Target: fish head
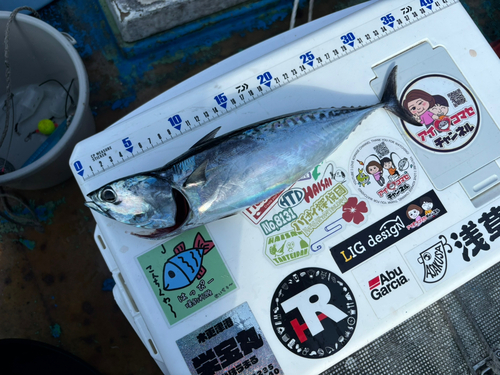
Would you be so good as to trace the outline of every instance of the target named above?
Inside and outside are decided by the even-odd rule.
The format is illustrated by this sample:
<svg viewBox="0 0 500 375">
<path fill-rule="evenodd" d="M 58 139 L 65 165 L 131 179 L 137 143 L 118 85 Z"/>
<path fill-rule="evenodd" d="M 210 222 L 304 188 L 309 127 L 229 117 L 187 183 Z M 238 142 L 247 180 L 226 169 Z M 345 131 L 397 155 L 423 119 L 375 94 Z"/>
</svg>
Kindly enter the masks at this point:
<svg viewBox="0 0 500 375">
<path fill-rule="evenodd" d="M 163 285 L 164 290 L 174 290 L 182 288 L 190 284 L 192 280 L 189 280 L 183 271 L 177 266 L 172 263 L 167 261 L 164 266 Z"/>
<path fill-rule="evenodd" d="M 85 202 L 86 206 L 107 217 L 126 224 L 142 228 L 155 229 L 172 227 L 176 226 L 177 207 L 176 200 L 176 195 L 168 180 L 156 176 L 146 175 L 137 175 L 127 178 L 121 179 L 105 185 L 89 194 L 90 201 Z"/>
</svg>

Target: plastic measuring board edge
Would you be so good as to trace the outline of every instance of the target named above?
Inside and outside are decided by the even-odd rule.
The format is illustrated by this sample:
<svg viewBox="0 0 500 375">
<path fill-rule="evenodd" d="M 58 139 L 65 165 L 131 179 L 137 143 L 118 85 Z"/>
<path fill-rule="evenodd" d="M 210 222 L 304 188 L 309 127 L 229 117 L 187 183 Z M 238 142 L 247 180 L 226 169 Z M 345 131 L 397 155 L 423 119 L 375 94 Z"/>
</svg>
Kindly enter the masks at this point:
<svg viewBox="0 0 500 375">
<path fill-rule="evenodd" d="M 182 94 L 198 86 L 224 74 L 249 62 L 265 55 L 284 45 L 290 44 L 299 37 L 303 37 L 335 22 L 374 3 L 383 0 L 372 0 L 350 7 L 297 27 L 292 30 L 287 31 L 246 49 L 208 68 L 195 76 L 191 77 L 152 99 L 110 126 L 115 126 L 154 107 L 163 103 L 178 95 Z"/>
<path fill-rule="evenodd" d="M 109 128 L 103 132 L 79 143 L 75 148 L 70 163 L 71 168 L 82 190 L 88 192 L 97 187 L 88 183 L 98 175 L 106 173 L 110 180 L 124 175 L 119 173 L 108 174 L 119 166 L 158 147 L 167 150 L 163 146 L 170 144 L 170 140 L 199 128 L 207 126 L 220 117 L 301 78 L 318 69 L 353 53 L 420 20 L 428 17 L 458 2 L 458 0 L 421 0 L 399 5 L 387 13 L 387 7 L 395 5 L 399 2 L 381 2 L 375 3 L 339 21 L 339 25 L 345 28 L 345 32 L 330 38 L 329 26 L 308 35 L 287 46 L 253 61 L 197 88 L 202 95 L 198 94 L 196 107 L 185 104 L 184 95 L 192 94 L 193 90 L 178 96 L 144 113 L 140 120 L 136 116 L 124 121 L 118 126 Z M 355 27 L 349 28 L 345 25 L 354 22 L 355 14 L 371 20 Z M 176 154 L 166 152 L 167 158 L 173 158 Z M 249 77 L 249 71 L 257 72 Z M 89 148 L 97 153 L 88 153 Z M 248 76 L 242 81 L 241 76 Z"/>
</svg>

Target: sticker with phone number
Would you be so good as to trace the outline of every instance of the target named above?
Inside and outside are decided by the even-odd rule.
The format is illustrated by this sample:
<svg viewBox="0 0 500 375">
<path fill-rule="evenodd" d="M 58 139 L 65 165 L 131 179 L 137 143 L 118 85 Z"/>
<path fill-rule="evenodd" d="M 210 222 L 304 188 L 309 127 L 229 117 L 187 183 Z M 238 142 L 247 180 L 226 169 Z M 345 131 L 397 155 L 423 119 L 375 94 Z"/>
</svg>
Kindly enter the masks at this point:
<svg viewBox="0 0 500 375">
<path fill-rule="evenodd" d="M 281 369 L 248 304 L 245 302 L 187 335 L 176 341 L 190 371 L 194 375 L 216 374 L 221 375 L 261 375 L 284 374 Z"/>
</svg>

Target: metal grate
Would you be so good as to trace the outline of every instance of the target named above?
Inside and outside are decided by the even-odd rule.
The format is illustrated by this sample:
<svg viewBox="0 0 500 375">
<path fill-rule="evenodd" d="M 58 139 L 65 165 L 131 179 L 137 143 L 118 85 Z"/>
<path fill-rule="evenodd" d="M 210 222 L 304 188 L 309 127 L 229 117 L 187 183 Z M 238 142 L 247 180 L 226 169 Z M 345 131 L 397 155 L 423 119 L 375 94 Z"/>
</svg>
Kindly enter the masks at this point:
<svg viewBox="0 0 500 375">
<path fill-rule="evenodd" d="M 488 355 L 500 344 L 500 287 L 497 282 L 500 278 L 500 263 L 485 272 L 422 311 L 341 362 L 326 371 L 321 375 L 352 375 L 403 374 L 407 375 L 438 374 L 471 374 L 480 362 L 489 359 Z M 492 370 L 484 374 L 494 374 Z"/>
</svg>

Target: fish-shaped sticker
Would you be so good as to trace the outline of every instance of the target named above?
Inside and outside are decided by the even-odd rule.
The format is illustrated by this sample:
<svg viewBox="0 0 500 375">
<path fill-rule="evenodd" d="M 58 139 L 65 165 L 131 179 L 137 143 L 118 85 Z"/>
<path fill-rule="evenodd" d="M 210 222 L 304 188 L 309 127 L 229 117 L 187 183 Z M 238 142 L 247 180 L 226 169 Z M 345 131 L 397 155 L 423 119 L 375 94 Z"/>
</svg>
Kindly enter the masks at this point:
<svg viewBox="0 0 500 375">
<path fill-rule="evenodd" d="M 183 288 L 191 284 L 196 278 L 201 279 L 206 272 L 206 269 L 202 266 L 203 258 L 215 245 L 212 241 L 206 241 L 200 233 L 197 233 L 194 241 L 193 248 L 186 250 L 184 242 L 179 243 L 174 249 L 175 255 L 167 260 L 164 267 L 163 276 L 163 285 L 164 290 L 175 290 Z"/>
</svg>

